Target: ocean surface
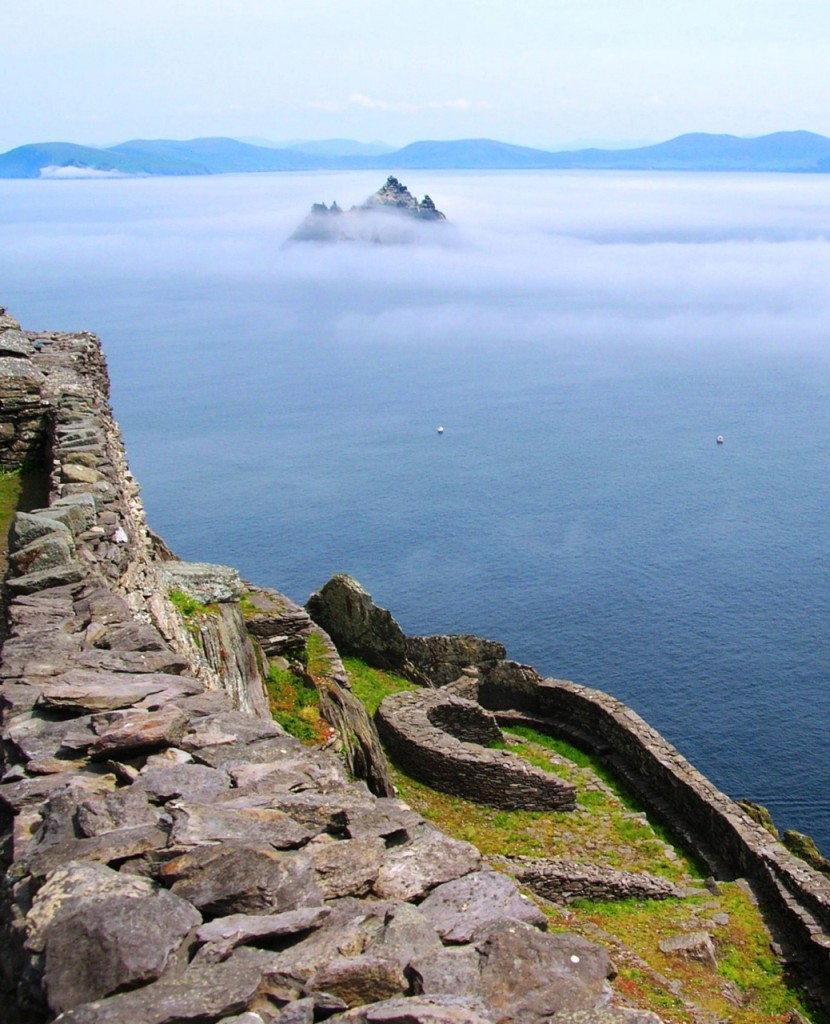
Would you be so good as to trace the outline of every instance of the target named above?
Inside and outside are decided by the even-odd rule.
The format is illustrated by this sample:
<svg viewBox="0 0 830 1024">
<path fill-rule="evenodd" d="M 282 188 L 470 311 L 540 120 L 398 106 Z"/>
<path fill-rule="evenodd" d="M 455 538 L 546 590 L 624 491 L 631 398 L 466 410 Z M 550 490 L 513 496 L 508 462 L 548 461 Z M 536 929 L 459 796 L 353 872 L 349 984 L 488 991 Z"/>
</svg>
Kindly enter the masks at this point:
<svg viewBox="0 0 830 1024">
<path fill-rule="evenodd" d="M 514 660 L 611 692 L 631 705 L 728 794 L 767 804 L 780 826 L 811 833 L 830 854 L 830 528 L 830 176 L 571 173 L 413 173 L 400 176 L 420 197 L 427 191 L 450 220 L 403 245 L 283 245 L 312 202 L 358 203 L 382 184 L 383 175 L 361 174 L 271 174 L 206 178 L 0 182 L 0 301 L 28 328 L 91 330 L 102 336 L 110 365 L 114 406 L 152 525 L 183 558 L 234 564 L 251 581 L 275 587 L 302 602 L 334 572 L 350 572 L 412 633 L 473 632 L 503 641 Z"/>
</svg>

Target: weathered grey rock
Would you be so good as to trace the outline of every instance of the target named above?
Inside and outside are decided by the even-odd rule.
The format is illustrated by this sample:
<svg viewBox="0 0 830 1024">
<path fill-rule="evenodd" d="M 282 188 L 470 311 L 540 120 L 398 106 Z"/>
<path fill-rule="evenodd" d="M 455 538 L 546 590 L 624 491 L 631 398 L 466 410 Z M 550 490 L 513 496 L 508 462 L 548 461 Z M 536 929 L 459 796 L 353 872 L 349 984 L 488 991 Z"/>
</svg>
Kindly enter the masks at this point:
<svg viewBox="0 0 830 1024">
<path fill-rule="evenodd" d="M 43 758 L 57 757 L 71 759 L 78 755 L 84 755 L 96 738 L 91 722 L 91 716 L 83 716 L 69 720 L 53 720 L 45 718 L 37 710 L 16 715 L 3 731 L 3 738 L 11 742 L 27 761 Z"/>
<path fill-rule="evenodd" d="M 478 871 L 436 887 L 420 905 L 420 910 L 441 937 L 445 943 L 470 943 L 496 920 L 511 919 L 518 920 L 542 930 L 547 928 L 547 918 L 532 901 L 520 893 L 513 882 L 506 875 L 491 871 Z"/>
<path fill-rule="evenodd" d="M 174 705 L 154 711 L 124 710 L 96 716 L 94 726 L 99 736 L 89 749 L 90 756 L 96 758 L 129 755 L 166 746 L 175 746 L 185 733 L 189 721 L 187 716 Z"/>
<path fill-rule="evenodd" d="M 231 567 L 206 563 L 171 561 L 160 566 L 160 576 L 168 591 L 177 590 L 205 605 L 238 600 L 245 590 L 245 586 L 237 570 Z"/>
<path fill-rule="evenodd" d="M 170 847 L 184 847 L 230 842 L 260 846 L 269 845 L 276 849 L 299 848 L 320 832 L 320 828 L 309 827 L 298 822 L 283 811 L 267 806 L 246 805 L 246 798 L 215 804 L 180 803 L 171 807 L 173 824 L 170 835 Z M 330 895 L 328 887 L 322 886 L 325 896 Z"/>
<path fill-rule="evenodd" d="M 308 857 L 300 853 L 279 853 L 271 848 L 227 845 L 199 847 L 172 860 L 161 868 L 161 879 L 168 884 L 172 882 L 172 891 L 212 916 L 240 913 L 250 914 L 275 913 L 322 905 L 322 895 L 316 883 L 313 865 Z"/>
<path fill-rule="evenodd" d="M 314 1024 L 315 1016 L 315 1001 L 312 997 L 307 997 L 288 1004 L 282 1012 L 274 1020 L 274 1024 Z M 222 1022 L 222 1024 L 229 1024 L 229 1022 Z"/>
<path fill-rule="evenodd" d="M 134 622 L 119 624 L 105 625 L 97 633 L 95 640 L 95 646 L 102 649 L 123 652 L 145 652 L 150 651 L 159 652 L 167 650 L 167 646 L 158 630 L 146 624 Z"/>
<path fill-rule="evenodd" d="M 453 635 L 406 637 L 406 653 L 408 661 L 435 686 L 442 686 L 457 680 L 464 670 L 471 667 L 487 673 L 506 657 L 506 648 L 500 643 L 467 634 Z"/>
<path fill-rule="evenodd" d="M 358 956 L 335 959 L 321 968 L 308 979 L 305 986 L 306 992 L 323 991 L 337 996 L 350 1007 L 376 1002 L 403 994 L 409 985 L 397 961 L 371 956 Z"/>
<path fill-rule="evenodd" d="M 54 500 L 47 510 L 43 510 L 48 516 L 64 523 L 76 537 L 95 525 L 97 516 L 97 504 L 94 494 L 80 491 Z"/>
<path fill-rule="evenodd" d="M 195 750 L 215 746 L 229 746 L 236 742 L 252 745 L 255 741 L 278 737 L 289 748 L 296 750 L 301 748 L 300 742 L 288 736 L 274 721 L 265 721 L 237 711 L 224 710 L 214 714 L 209 714 L 193 722 L 190 730 L 183 743 L 184 749 Z"/>
<path fill-rule="evenodd" d="M 167 833 L 161 828 L 150 824 L 135 827 L 119 829 L 89 838 L 70 839 L 27 851 L 20 863 L 21 869 L 40 879 L 70 861 L 88 861 L 107 865 L 166 848 L 168 838 Z"/>
<path fill-rule="evenodd" d="M 412 961 L 429 955 L 446 953 L 438 933 L 423 913 L 420 908 L 408 903 L 399 903 L 393 905 L 385 915 L 383 925 L 366 947 L 366 953 L 396 961 L 406 970 Z"/>
<path fill-rule="evenodd" d="M 68 541 L 73 535 L 64 523 L 45 512 L 34 514 L 23 512 L 17 512 L 14 518 L 10 533 L 10 539 L 12 550 L 18 550 L 25 547 L 37 539 L 54 534 L 64 536 Z"/>
<path fill-rule="evenodd" d="M 39 935 L 42 939 L 45 957 L 44 980 L 50 1007 L 57 1012 L 103 997 L 119 989 L 150 981 L 161 975 L 171 955 L 191 929 L 201 923 L 201 917 L 191 904 L 139 878 L 124 878 L 110 869 L 98 866 L 73 864 L 56 872 L 35 898 L 35 906 L 40 905 Z M 50 916 L 44 910 L 44 898 L 54 909 Z"/>
<path fill-rule="evenodd" d="M 68 483 L 94 484 L 104 479 L 103 474 L 97 470 L 89 466 L 78 463 L 65 462 L 62 467 L 61 472 L 62 480 Z"/>
<path fill-rule="evenodd" d="M 59 671 L 74 667 L 109 673 L 129 673 L 177 675 L 187 673 L 190 667 L 185 658 L 169 650 L 157 651 L 135 651 L 91 649 L 79 652 L 69 657 Z M 37 672 L 38 663 L 27 665 L 27 670 L 30 674 Z"/>
<path fill-rule="evenodd" d="M 668 937 L 659 941 L 659 949 L 668 955 L 699 962 L 715 971 L 718 965 L 716 949 L 711 935 L 703 930 Z"/>
<path fill-rule="evenodd" d="M 67 771 L 63 773 L 27 778 L 16 781 L 10 781 L 0 784 L 0 803 L 15 814 L 27 807 L 40 805 L 52 794 L 71 786 L 80 789 L 84 789 L 87 793 L 112 791 L 116 784 L 115 776 L 108 772 L 99 774 L 83 773 Z"/>
<path fill-rule="evenodd" d="M 96 672 L 82 669 L 73 669 L 53 679 L 42 687 L 40 703 L 47 707 L 58 708 L 69 708 L 92 711 L 112 711 L 130 707 L 153 697 L 157 706 L 174 698 L 201 692 L 203 685 L 196 680 L 186 677 L 159 673 L 152 675 L 141 674 Z"/>
<path fill-rule="evenodd" d="M 481 957 L 481 999 L 498 1020 L 529 1024 L 546 1024 L 556 1012 L 598 1009 L 607 1003 L 610 993 L 606 980 L 612 973 L 607 951 L 577 936 L 569 934 L 549 935 L 521 922 L 504 920 L 494 925 L 487 936 L 477 944 Z"/>
<path fill-rule="evenodd" d="M 479 992 L 481 987 L 481 956 L 473 946 L 459 946 L 429 953 L 412 961 L 410 965 L 410 974 L 414 991 L 419 994 L 431 996 L 436 995 L 466 995 Z"/>
<path fill-rule="evenodd" d="M 309 598 L 306 607 L 312 619 L 326 631 L 342 653 L 355 655 L 380 668 L 401 671 L 406 665 L 406 641 L 403 631 L 388 611 L 375 605 L 369 593 L 353 578 L 343 573 L 334 576 L 318 591 Z"/>
<path fill-rule="evenodd" d="M 402 801 L 394 798 L 376 800 L 370 807 L 345 808 L 345 817 L 347 833 L 351 838 L 364 838 L 374 836 L 380 836 L 388 841 L 393 840 L 398 843 L 414 837 L 422 822 L 422 818 Z"/>
<path fill-rule="evenodd" d="M 316 870 L 318 883 L 326 899 L 364 895 L 368 893 L 380 870 L 386 851 L 385 843 L 379 838 L 367 838 L 312 844 L 307 850 Z"/>
<path fill-rule="evenodd" d="M 0 357 L 29 358 L 34 352 L 33 344 L 20 330 L 10 327 L 0 332 Z"/>
<path fill-rule="evenodd" d="M 328 794 L 345 792 L 347 785 L 335 759 L 296 744 L 272 762 L 246 763 L 230 769 L 230 774 L 241 793 L 291 797 L 323 796 Z M 355 786 L 351 790 L 360 792 L 368 804 L 370 799 L 363 786 Z"/>
<path fill-rule="evenodd" d="M 258 945 L 267 940 L 297 935 L 318 928 L 331 913 L 331 908 L 320 906 L 271 915 L 232 915 L 216 919 L 198 929 L 196 936 L 198 942 L 209 945 L 214 956 L 218 959 L 224 959 L 230 951 L 238 946 L 248 944 Z"/>
<path fill-rule="evenodd" d="M 9 559 L 16 572 L 21 575 L 29 574 L 68 566 L 74 562 L 76 554 L 71 535 L 54 532 L 40 537 L 14 552 Z"/>
<path fill-rule="evenodd" d="M 131 788 L 144 792 L 158 802 L 166 802 L 172 799 L 183 799 L 189 803 L 206 803 L 219 798 L 230 790 L 230 778 L 226 773 L 203 765 L 192 764 L 149 767 L 144 769 L 139 775 Z"/>
<path fill-rule="evenodd" d="M 449 838 L 431 826 L 424 825 L 409 842 L 388 852 L 373 886 L 374 892 L 381 898 L 409 901 L 420 898 L 437 885 L 455 879 L 479 868 L 482 856 L 471 844 Z"/>
<path fill-rule="evenodd" d="M 16 594 L 32 594 L 69 584 L 80 583 L 84 577 L 84 570 L 79 562 L 66 565 L 34 571 L 25 575 L 7 579 L 6 584 L 10 591 Z"/>
<path fill-rule="evenodd" d="M 280 593 L 266 588 L 256 587 L 246 593 L 246 608 L 245 619 L 248 632 L 255 638 L 269 658 L 293 654 L 303 649 L 314 625 L 307 611 Z"/>
<path fill-rule="evenodd" d="M 243 1012 L 255 996 L 261 985 L 265 967 L 263 954 L 245 948 L 234 951 L 223 963 L 195 963 L 180 975 L 162 979 L 144 987 L 79 1006 L 59 1017 L 60 1024 L 176 1024 L 200 1024 Z"/>
<path fill-rule="evenodd" d="M 347 898 L 330 903 L 331 916 L 322 923 L 321 927 L 289 949 L 277 954 L 274 965 L 275 970 L 289 973 L 303 982 L 333 960 L 343 956 L 354 957 L 364 953 L 373 939 L 380 934 L 392 905 L 385 903 Z"/>
<path fill-rule="evenodd" d="M 136 785 L 129 785 L 112 792 L 96 792 L 78 800 L 74 817 L 77 828 L 82 835 L 90 837 L 114 830 L 145 825 L 161 826 L 167 823 L 167 819 L 162 817 L 162 809 L 152 800 L 147 792 L 142 790 Z"/>
</svg>

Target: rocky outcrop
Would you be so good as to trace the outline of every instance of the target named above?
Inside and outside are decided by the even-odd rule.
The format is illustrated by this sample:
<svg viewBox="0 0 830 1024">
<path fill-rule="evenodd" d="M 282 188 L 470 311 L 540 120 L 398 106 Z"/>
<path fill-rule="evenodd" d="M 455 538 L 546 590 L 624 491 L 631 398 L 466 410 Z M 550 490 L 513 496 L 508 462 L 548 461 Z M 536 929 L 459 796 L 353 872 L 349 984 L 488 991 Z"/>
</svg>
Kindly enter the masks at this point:
<svg viewBox="0 0 830 1024">
<path fill-rule="evenodd" d="M 97 341 L 89 335 L 49 335 L 31 357 L 53 399 L 46 449 L 54 452 L 50 506 L 16 521 L 19 556 L 9 575 L 8 632 L 0 666 L 2 722 L 0 937 L 0 1003 L 8 1024 L 172 1024 L 183 1021 L 271 1024 L 313 1020 L 489 1024 L 511 1020 L 542 1024 L 554 1013 L 605 1014 L 612 971 L 606 951 L 575 936 L 549 935 L 510 881 L 477 885 L 482 858 L 470 844 L 448 838 L 398 800 L 377 797 L 347 775 L 340 756 L 302 746 L 274 723 L 233 707 L 229 695 L 170 644 L 164 614 L 171 606 L 105 396 L 105 370 Z M 466 898 L 444 888 L 460 882 L 470 886 Z"/>
<path fill-rule="evenodd" d="M 576 804 L 576 787 L 554 775 L 532 766 L 507 750 L 487 749 L 487 744 L 504 739 L 494 718 L 475 703 L 439 690 L 397 693 L 382 702 L 376 716 L 380 735 L 393 761 L 411 776 L 439 790 L 492 806 L 510 810 L 573 810 Z"/>
<path fill-rule="evenodd" d="M 470 635 L 410 637 L 406 635 L 389 611 L 376 605 L 371 596 L 356 580 L 345 574 L 334 575 L 319 591 L 311 595 L 306 606 L 311 617 L 326 630 L 340 650 L 360 658 L 375 667 L 391 671 L 424 686 L 441 686 L 454 681 L 468 668 L 488 671 L 496 667 L 506 655 L 504 645 Z"/>
<path fill-rule="evenodd" d="M 307 611 L 283 595 L 273 590 L 249 586 L 245 593 L 243 611 L 247 631 L 267 657 L 282 657 L 295 662 L 295 667 L 320 694 L 320 716 L 337 732 L 336 748 L 343 754 L 349 771 L 357 778 L 364 779 L 372 792 L 379 796 L 391 796 L 394 792 L 385 757 L 376 732 L 361 701 L 352 692 L 350 682 L 337 649 L 326 632 L 312 621 Z M 312 667 L 302 663 L 309 639 L 316 636 L 321 653 Z"/>
<path fill-rule="evenodd" d="M 419 202 L 397 178 L 389 176 L 385 184 L 362 204 L 345 211 L 334 201 L 329 207 L 324 203 L 315 203 L 305 219 L 292 235 L 289 241 L 366 241 L 386 243 L 413 241 L 412 235 L 402 229 L 407 221 L 433 223 L 446 221 L 445 215 L 435 207 L 433 200 L 427 195 Z"/>
</svg>

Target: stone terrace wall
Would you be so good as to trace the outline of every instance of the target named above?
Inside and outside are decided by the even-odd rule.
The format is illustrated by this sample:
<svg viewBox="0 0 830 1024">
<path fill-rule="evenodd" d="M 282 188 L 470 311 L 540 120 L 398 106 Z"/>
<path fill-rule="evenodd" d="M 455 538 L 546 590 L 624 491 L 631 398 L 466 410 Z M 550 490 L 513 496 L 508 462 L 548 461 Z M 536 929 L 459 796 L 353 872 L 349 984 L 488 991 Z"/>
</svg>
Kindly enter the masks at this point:
<svg viewBox="0 0 830 1024">
<path fill-rule="evenodd" d="M 505 876 L 481 870 L 481 857 L 471 845 L 447 838 L 396 799 L 375 798 L 363 784 L 347 779 L 340 758 L 303 747 L 272 722 L 233 709 L 226 694 L 212 691 L 154 625 L 153 609 L 166 611 L 142 511 L 106 401 L 106 373 L 98 342 L 89 335 L 23 335 L 33 367 L 42 377 L 41 399 L 51 411 L 45 422 L 55 454 L 50 507 L 16 522 L 17 552 L 9 584 L 9 631 L 0 666 L 2 729 L 0 796 L 0 1007 L 8 1024 L 174 1024 L 183 1020 L 210 1024 L 310 1024 L 318 1020 L 426 1024 L 544 1023 L 555 1013 L 576 1014 L 584 1024 L 632 1020 L 644 1024 L 654 1017 L 608 1006 L 610 963 L 606 951 L 573 935 L 547 935 L 543 916 Z"/>
<path fill-rule="evenodd" d="M 503 738 L 494 719 L 476 703 L 450 695 L 441 689 L 416 692 L 404 692 L 385 698 L 376 715 L 378 730 L 394 762 L 410 775 L 439 790 L 494 807 L 512 810 L 572 810 L 576 803 L 576 787 L 504 750 L 491 750 L 481 745 Z"/>
<path fill-rule="evenodd" d="M 689 763 L 673 746 L 623 703 L 605 693 L 565 681 L 544 679 L 528 667 L 506 661 L 478 687 L 478 699 L 494 711 L 499 722 L 524 722 L 597 752 L 646 807 L 654 811 L 719 878 L 748 877 L 761 897 L 778 937 L 786 943 L 788 952 L 813 980 L 814 995 L 830 1008 L 830 880 L 793 855 Z"/>
</svg>

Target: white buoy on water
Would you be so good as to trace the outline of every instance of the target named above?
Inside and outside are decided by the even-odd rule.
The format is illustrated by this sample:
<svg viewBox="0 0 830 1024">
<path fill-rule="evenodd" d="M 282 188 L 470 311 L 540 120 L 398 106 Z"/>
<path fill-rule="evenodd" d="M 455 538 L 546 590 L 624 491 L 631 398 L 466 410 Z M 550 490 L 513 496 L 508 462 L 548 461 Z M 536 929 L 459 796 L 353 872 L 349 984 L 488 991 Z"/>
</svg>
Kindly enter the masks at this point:
<svg viewBox="0 0 830 1024">
<path fill-rule="evenodd" d="M 439 434 L 443 434 L 444 432 L 444 427 L 442 426 L 438 426 L 437 429 L 437 433 Z"/>
</svg>

